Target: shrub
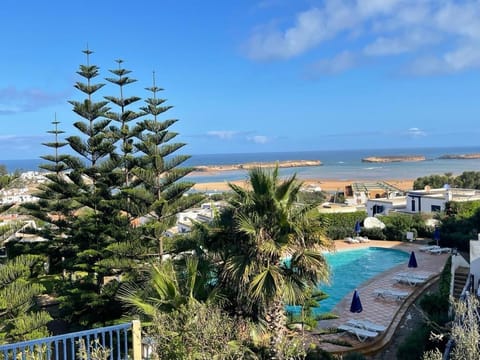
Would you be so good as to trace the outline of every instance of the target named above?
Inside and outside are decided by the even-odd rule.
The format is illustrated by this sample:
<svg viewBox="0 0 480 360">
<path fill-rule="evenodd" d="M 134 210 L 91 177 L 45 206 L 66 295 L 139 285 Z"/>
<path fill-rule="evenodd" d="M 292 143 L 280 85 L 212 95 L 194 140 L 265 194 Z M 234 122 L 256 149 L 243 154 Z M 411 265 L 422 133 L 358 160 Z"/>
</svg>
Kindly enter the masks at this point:
<svg viewBox="0 0 480 360">
<path fill-rule="evenodd" d="M 421 217 L 417 217 L 407 214 L 389 214 L 391 215 L 381 217 L 381 221 L 385 223 L 386 227 L 384 230 L 387 239 L 392 240 L 397 240 L 402 241 L 406 239 L 406 232 L 413 232 L 415 236 L 418 234 L 418 228 L 425 227 L 425 224 Z"/>
<path fill-rule="evenodd" d="M 362 211 L 359 211 L 351 213 L 323 213 L 318 216 L 320 222 L 327 225 L 326 231 L 326 235 L 331 239 L 342 239 L 348 236 L 352 236 L 354 233 L 354 229 L 356 221 L 362 222 L 367 216 L 366 212 Z"/>
<path fill-rule="evenodd" d="M 369 239 L 380 240 L 386 240 L 387 238 L 382 229 L 378 228 L 365 229 L 365 228 L 361 230 L 361 235 L 364 236 L 368 237 Z"/>
<path fill-rule="evenodd" d="M 349 353 L 343 357 L 343 360 L 364 360 L 366 359 L 364 355 L 360 353 L 354 352 L 350 353 Z"/>
<path fill-rule="evenodd" d="M 423 324 L 414 330 L 408 335 L 404 341 L 399 347 L 397 351 L 397 360 L 412 360 L 421 359 L 424 351 L 426 350 L 426 344 L 428 341 L 430 333 L 430 329 Z"/>
<path fill-rule="evenodd" d="M 334 356 L 318 347 L 312 344 L 310 348 L 307 350 L 307 354 L 305 358 L 305 360 L 332 360 L 336 359 Z"/>
<path fill-rule="evenodd" d="M 350 236 L 352 236 L 353 232 L 352 229 L 348 229 L 344 227 L 337 227 L 339 226 L 333 227 L 333 226 L 327 228 L 327 237 L 333 240 L 340 240 Z"/>
</svg>

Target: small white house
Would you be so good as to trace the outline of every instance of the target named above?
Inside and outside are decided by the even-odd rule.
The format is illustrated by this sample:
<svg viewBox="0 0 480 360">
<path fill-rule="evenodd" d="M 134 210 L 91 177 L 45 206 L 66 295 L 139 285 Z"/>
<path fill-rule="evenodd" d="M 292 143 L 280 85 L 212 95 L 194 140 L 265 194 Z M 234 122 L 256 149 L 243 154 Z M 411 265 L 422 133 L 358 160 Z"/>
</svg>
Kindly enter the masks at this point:
<svg viewBox="0 0 480 360">
<path fill-rule="evenodd" d="M 480 200 L 480 191 L 473 189 L 463 189 L 444 187 L 446 188 L 432 189 L 428 187 L 423 190 L 414 190 L 408 191 L 406 196 L 388 198 L 368 199 L 366 206 L 368 216 L 374 216 L 378 214 L 387 216 L 390 211 L 395 211 L 414 214 L 415 213 L 428 213 L 445 211 L 446 203 L 450 201 L 463 202 L 476 200 Z"/>
<path fill-rule="evenodd" d="M 367 213 L 369 217 L 373 217 L 376 215 L 388 215 L 392 211 L 403 211 L 406 207 L 406 201 L 407 201 L 405 196 L 399 196 L 401 197 L 386 198 L 368 199 L 366 205 Z"/>
<path fill-rule="evenodd" d="M 431 189 L 427 187 L 423 190 L 412 190 L 407 193 L 406 202 L 406 207 L 405 211 L 409 213 L 428 213 L 444 211 L 446 203 L 450 201 L 461 202 L 480 200 L 480 191 L 473 189 L 467 189 L 451 188 L 447 186 L 439 189 Z"/>
</svg>

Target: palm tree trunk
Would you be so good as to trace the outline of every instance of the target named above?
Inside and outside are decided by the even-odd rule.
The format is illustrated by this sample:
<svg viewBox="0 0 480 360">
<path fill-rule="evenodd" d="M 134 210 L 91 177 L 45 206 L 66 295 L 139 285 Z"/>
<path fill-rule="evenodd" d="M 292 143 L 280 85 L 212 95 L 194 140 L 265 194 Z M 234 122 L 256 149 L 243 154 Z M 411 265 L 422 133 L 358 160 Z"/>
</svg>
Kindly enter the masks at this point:
<svg viewBox="0 0 480 360">
<path fill-rule="evenodd" d="M 277 360 L 283 360 L 283 355 L 282 346 L 285 339 L 285 335 L 286 329 L 285 327 L 286 321 L 285 311 L 283 302 L 280 298 L 276 298 L 267 306 L 266 311 L 265 318 L 270 336 L 270 345 L 269 358 Z"/>
</svg>

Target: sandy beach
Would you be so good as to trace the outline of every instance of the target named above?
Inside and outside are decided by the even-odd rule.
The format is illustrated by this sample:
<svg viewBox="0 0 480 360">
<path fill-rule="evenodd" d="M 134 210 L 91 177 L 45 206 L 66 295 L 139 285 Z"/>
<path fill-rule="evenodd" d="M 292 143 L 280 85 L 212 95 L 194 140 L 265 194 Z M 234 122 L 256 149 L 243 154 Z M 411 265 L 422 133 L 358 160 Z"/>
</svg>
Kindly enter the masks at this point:
<svg viewBox="0 0 480 360">
<path fill-rule="evenodd" d="M 306 180 L 302 180 L 305 187 L 319 187 L 325 191 L 344 191 L 345 187 L 356 182 L 373 182 L 370 180 L 363 180 L 359 179 L 345 180 L 319 179 L 310 179 Z M 229 191 L 228 182 L 207 182 L 205 183 L 199 183 L 195 184 L 194 189 L 198 191 L 202 191 L 206 192 L 213 191 Z M 393 179 L 384 181 L 403 190 L 412 190 L 414 179 Z M 241 186 L 245 185 L 245 180 L 239 180 L 231 182 L 235 184 Z"/>
</svg>

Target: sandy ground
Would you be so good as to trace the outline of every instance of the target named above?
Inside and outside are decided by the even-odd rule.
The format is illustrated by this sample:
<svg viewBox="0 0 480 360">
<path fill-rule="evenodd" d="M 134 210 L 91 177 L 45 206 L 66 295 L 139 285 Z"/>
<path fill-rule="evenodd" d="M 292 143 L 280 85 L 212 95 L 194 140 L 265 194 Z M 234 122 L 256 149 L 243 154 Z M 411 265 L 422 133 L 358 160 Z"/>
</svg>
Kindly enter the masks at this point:
<svg viewBox="0 0 480 360">
<path fill-rule="evenodd" d="M 312 179 L 308 180 L 303 180 L 304 186 L 319 187 L 325 191 L 344 191 L 345 187 L 356 182 L 373 182 L 370 180 L 363 180 L 359 179 L 345 180 L 319 179 Z M 207 183 L 197 183 L 193 188 L 199 191 L 229 191 L 228 182 L 209 182 Z M 393 179 L 391 180 L 384 181 L 403 190 L 412 190 L 414 179 Z M 246 184 L 244 180 L 240 180 L 236 181 L 232 181 L 232 183 L 242 186 Z"/>
</svg>

